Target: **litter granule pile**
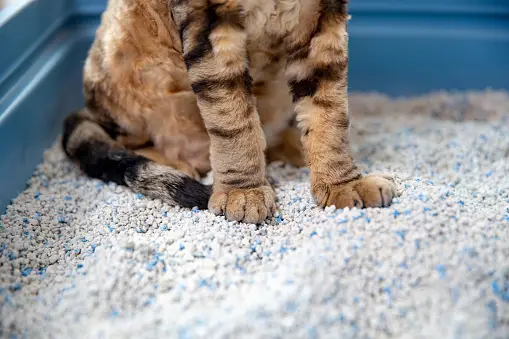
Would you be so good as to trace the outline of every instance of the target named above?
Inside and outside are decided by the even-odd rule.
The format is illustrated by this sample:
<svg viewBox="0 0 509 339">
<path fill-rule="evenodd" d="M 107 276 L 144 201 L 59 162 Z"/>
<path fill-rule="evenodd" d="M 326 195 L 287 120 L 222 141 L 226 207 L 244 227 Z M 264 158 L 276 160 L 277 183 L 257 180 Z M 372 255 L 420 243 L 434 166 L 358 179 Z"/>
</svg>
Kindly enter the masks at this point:
<svg viewBox="0 0 509 339">
<path fill-rule="evenodd" d="M 0 337 L 49 338 L 439 338 L 509 338 L 509 93 L 488 91 L 472 93 L 439 93 L 423 97 L 391 101 L 382 95 L 351 95 L 353 151 L 366 171 L 393 174 L 402 194 L 389 209 L 317 209 L 309 193 L 309 171 L 273 163 L 268 170 L 277 191 L 279 214 L 260 226 L 228 222 L 205 211 L 176 208 L 134 193 L 122 187 L 86 178 L 65 157 L 58 144 L 49 149 L 26 189 L 9 206 L 0 226 Z"/>
</svg>

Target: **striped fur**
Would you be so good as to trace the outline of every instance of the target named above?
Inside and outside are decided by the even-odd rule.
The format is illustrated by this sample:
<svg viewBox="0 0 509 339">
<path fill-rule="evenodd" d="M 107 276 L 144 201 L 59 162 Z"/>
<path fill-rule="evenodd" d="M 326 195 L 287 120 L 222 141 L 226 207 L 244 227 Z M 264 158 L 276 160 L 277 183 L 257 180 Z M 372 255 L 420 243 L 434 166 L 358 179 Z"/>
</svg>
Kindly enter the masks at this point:
<svg viewBox="0 0 509 339">
<path fill-rule="evenodd" d="M 192 181 L 212 168 L 215 182 L 207 205 L 212 212 L 225 215 L 230 220 L 259 222 L 275 212 L 275 195 L 265 177 L 266 159 L 288 161 L 296 165 L 308 165 L 311 170 L 311 188 L 319 206 L 388 206 L 395 193 L 394 186 L 384 178 L 376 176 L 362 177 L 350 153 L 347 90 L 348 45 L 346 28 L 348 18 L 345 0 L 110 0 L 85 67 L 85 90 L 87 109 L 80 114 L 88 118 L 69 132 L 66 150 L 90 175 L 117 182 L 177 204 L 178 192 L 196 189 L 200 205 L 209 190 Z M 86 157 L 72 151 L 77 143 L 87 148 Z M 302 132 L 300 141 L 295 128 L 291 126 L 294 116 Z M 111 157 L 121 159 L 115 165 L 119 173 L 110 170 Z M 137 150 L 148 142 L 154 144 L 150 152 Z M 98 161 L 93 149 L 101 156 L 103 168 L 89 163 Z M 167 195 L 169 181 L 179 183 L 171 186 L 172 193 Z M 146 156 L 166 166 L 153 164 Z M 127 178 L 135 171 L 137 179 Z"/>
<path fill-rule="evenodd" d="M 135 191 L 154 198 L 158 198 L 173 204 L 190 208 L 195 207 L 206 209 L 211 192 L 211 187 L 202 184 L 180 171 L 156 163 L 145 157 L 136 154 L 126 149 L 117 142 L 113 140 L 103 127 L 95 121 L 91 120 L 89 115 L 84 112 L 71 114 L 65 121 L 62 142 L 63 148 L 68 157 L 78 162 L 83 170 L 88 176 L 128 187 Z"/>
</svg>

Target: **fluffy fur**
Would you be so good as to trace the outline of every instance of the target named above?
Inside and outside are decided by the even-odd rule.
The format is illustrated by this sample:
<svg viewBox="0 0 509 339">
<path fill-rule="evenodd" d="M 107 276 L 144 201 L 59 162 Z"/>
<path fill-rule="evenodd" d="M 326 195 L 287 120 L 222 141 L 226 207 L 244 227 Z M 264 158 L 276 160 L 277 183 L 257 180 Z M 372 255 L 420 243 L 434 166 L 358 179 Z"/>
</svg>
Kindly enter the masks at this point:
<svg viewBox="0 0 509 339">
<path fill-rule="evenodd" d="M 265 176 L 266 159 L 286 161 L 298 166 L 307 164 L 311 171 L 311 189 L 319 205 L 374 207 L 389 205 L 396 191 L 391 182 L 380 176 L 363 177 L 354 162 L 349 148 L 347 86 L 348 50 L 346 0 L 110 0 L 85 65 L 84 75 L 86 107 L 66 120 L 63 143 L 68 156 L 78 161 L 88 175 L 126 185 L 137 191 L 184 206 L 207 206 L 213 213 L 226 215 L 227 219 L 257 223 L 275 212 L 275 195 Z M 195 181 L 211 169 L 215 175 L 212 190 Z M 290 124 L 295 116 L 300 132 Z"/>
</svg>

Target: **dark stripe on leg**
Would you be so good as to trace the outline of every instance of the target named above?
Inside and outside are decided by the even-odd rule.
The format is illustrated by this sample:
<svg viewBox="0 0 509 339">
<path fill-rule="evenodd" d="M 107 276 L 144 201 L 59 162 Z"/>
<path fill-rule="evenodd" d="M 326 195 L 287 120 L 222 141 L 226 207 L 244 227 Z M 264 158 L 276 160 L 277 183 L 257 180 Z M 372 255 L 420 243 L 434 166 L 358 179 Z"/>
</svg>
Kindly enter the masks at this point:
<svg viewBox="0 0 509 339">
<path fill-rule="evenodd" d="M 205 20 L 202 24 L 203 28 L 198 34 L 192 43 L 194 47 L 191 50 L 184 54 L 184 59 L 187 69 L 200 62 L 203 57 L 212 52 L 213 49 L 209 37 L 212 31 L 217 27 L 221 25 L 226 25 L 243 30 L 244 26 L 240 9 L 228 10 L 223 10 L 220 4 L 207 7 L 205 15 Z M 188 21 L 193 21 L 188 18 L 180 25 L 180 32 L 181 38 L 190 39 L 184 32 L 193 24 L 198 24 Z M 191 12 L 189 16 L 193 15 Z"/>
<path fill-rule="evenodd" d="M 228 139 L 234 138 L 243 133 L 246 133 L 252 130 L 253 126 L 251 124 L 247 124 L 247 125 L 237 128 L 229 129 L 217 127 L 208 129 L 208 133 L 212 136 L 221 137 L 219 138 Z"/>
<path fill-rule="evenodd" d="M 313 73 L 307 78 L 299 81 L 293 80 L 289 82 L 290 87 L 293 97 L 293 102 L 296 102 L 304 97 L 313 96 L 316 92 L 321 81 L 327 80 L 328 81 L 337 81 L 341 79 L 341 75 L 345 68 L 347 63 L 346 62 L 332 65 L 325 67 L 315 69 Z"/>
</svg>

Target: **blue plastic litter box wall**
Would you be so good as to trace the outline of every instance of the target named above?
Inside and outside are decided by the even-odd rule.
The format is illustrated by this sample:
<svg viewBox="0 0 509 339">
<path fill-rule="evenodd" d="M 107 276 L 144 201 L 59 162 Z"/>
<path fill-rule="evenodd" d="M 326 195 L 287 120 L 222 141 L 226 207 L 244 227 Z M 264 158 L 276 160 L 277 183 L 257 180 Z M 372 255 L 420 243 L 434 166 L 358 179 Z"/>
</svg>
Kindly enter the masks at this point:
<svg viewBox="0 0 509 339">
<path fill-rule="evenodd" d="M 379 91 L 393 96 L 412 95 L 443 89 L 453 90 L 495 88 L 509 88 L 509 0 L 352 0 L 350 6 L 350 76 L 350 91 Z M 61 130 L 61 123 L 67 113 L 82 106 L 81 81 L 82 66 L 107 0 L 35 0 L 0 12 L 0 127 L 0 212 L 25 186 L 26 181 L 42 158 L 43 150 L 50 146 Z"/>
</svg>

